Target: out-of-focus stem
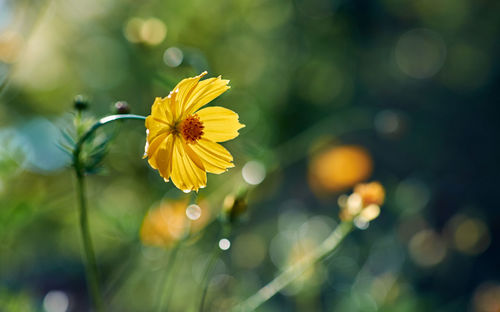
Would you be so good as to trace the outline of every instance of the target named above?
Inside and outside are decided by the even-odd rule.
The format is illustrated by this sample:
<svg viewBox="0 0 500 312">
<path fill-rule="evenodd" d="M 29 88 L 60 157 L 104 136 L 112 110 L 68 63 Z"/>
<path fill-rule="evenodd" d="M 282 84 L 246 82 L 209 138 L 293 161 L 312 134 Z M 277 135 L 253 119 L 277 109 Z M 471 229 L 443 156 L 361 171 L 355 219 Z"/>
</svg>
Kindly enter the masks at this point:
<svg viewBox="0 0 500 312">
<path fill-rule="evenodd" d="M 128 119 L 146 119 L 143 116 L 127 114 L 128 115 L 113 115 L 102 118 L 97 122 L 78 139 L 73 154 L 73 165 L 77 180 L 77 188 L 80 228 L 85 258 L 86 277 L 90 294 L 94 308 L 98 312 L 104 311 L 102 298 L 100 292 L 97 266 L 89 228 L 86 197 L 85 178 L 85 170 L 80 155 L 82 147 L 85 142 L 99 127 L 117 120 Z M 81 117 L 79 112 L 76 119 L 78 124 Z"/>
<path fill-rule="evenodd" d="M 225 238 L 230 234 L 231 228 L 229 224 L 223 224 L 222 234 L 218 236 L 216 243 L 212 251 L 210 259 L 203 276 L 201 284 L 202 288 L 202 293 L 199 308 L 199 312 L 202 312 L 204 309 L 204 305 L 209 286 L 209 282 L 217 260 L 221 252 L 221 250 L 218 244 L 220 239 Z"/>
<path fill-rule="evenodd" d="M 167 311 L 169 300 L 172 292 L 170 289 L 170 284 L 172 272 L 178 252 L 180 248 L 181 242 L 179 242 L 171 251 L 168 258 L 166 271 L 165 271 L 163 284 L 160 298 L 160 302 L 158 308 L 158 312 Z"/>
<path fill-rule="evenodd" d="M 171 296 L 173 292 L 170 288 L 172 278 L 171 276 L 176 272 L 172 272 L 178 252 L 185 240 L 189 239 L 189 233 L 190 221 L 186 220 L 184 227 L 186 231 L 183 238 L 176 244 L 169 255 L 167 264 L 168 266 L 166 270 L 162 284 L 162 288 L 160 298 L 160 302 L 158 306 L 158 312 L 163 311 L 168 311 L 168 305 Z M 198 192 L 193 192 L 190 200 L 190 204 L 194 204 L 197 203 L 198 197 Z"/>
<path fill-rule="evenodd" d="M 323 243 L 309 255 L 302 260 L 288 268 L 273 280 L 241 304 L 236 307 L 233 311 L 253 311 L 268 300 L 301 275 L 310 267 L 323 259 L 333 251 L 351 231 L 353 227 L 352 222 L 342 222 L 337 227 Z"/>
</svg>

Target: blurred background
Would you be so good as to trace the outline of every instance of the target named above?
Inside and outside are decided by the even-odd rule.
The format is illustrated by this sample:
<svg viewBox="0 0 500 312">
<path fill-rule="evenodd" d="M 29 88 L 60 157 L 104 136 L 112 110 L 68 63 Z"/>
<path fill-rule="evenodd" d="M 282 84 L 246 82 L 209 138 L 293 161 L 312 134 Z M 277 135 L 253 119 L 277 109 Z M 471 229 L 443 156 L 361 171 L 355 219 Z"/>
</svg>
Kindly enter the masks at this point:
<svg viewBox="0 0 500 312">
<path fill-rule="evenodd" d="M 70 129 L 74 118 L 73 99 L 79 93 L 90 99 L 85 118 L 98 118 L 112 113 L 113 102 L 126 100 L 134 114 L 148 115 L 155 96 L 166 96 L 178 80 L 207 70 L 210 75 L 231 79 L 231 89 L 213 102 L 236 111 L 245 125 L 237 139 L 224 144 L 234 155 L 236 167 L 221 175 L 208 175 L 208 187 L 199 193 L 201 210 L 193 210 L 198 236 L 180 249 L 169 311 L 196 311 L 203 272 L 212 249 L 219 244 L 217 216 L 226 197 L 249 188 L 246 211 L 226 241 L 220 241 L 222 252 L 209 283 L 206 308 L 211 311 L 226 311 L 270 281 L 280 269 L 305 255 L 328 235 L 338 222 L 337 196 L 350 193 L 357 182 L 379 180 L 388 192 L 379 218 L 351 234 L 336 252 L 266 303 L 258 311 L 500 311 L 500 217 L 498 204 L 499 150 L 498 93 L 500 40 L 500 2 L 491 0 L 385 0 L 369 1 L 347 0 L 132 1 L 104 0 L 0 0 L 0 311 L 86 311 L 90 310 L 82 261 L 74 178 L 69 157 L 58 148 L 62 129 Z M 189 197 L 163 181 L 142 157 L 146 134 L 142 122 L 128 121 L 104 130 L 115 135 L 100 173 L 87 178 L 91 229 L 101 276 L 104 299 L 109 311 L 152 311 L 156 306 L 171 245 L 178 238 L 169 228 L 162 232 L 169 244 L 163 249 L 148 234 L 149 219 L 161 228 L 164 214 L 153 212 Z"/>
</svg>

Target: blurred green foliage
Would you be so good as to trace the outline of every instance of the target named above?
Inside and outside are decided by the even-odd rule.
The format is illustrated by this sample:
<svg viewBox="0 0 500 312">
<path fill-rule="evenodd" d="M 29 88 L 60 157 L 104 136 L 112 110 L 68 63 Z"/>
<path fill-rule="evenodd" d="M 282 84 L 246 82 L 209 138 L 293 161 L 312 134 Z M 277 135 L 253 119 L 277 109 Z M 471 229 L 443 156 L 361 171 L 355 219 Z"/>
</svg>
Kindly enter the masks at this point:
<svg viewBox="0 0 500 312">
<path fill-rule="evenodd" d="M 415 0 L 342 1 L 334 0 L 148 1 L 0 0 L 0 240 L 0 311 L 89 311 L 81 253 L 73 177 L 69 158 L 57 146 L 63 139 L 60 129 L 70 129 L 74 120 L 73 97 L 81 93 L 89 97 L 88 119 L 106 116 L 115 101 L 126 100 L 135 114 L 148 115 L 155 96 L 165 96 L 180 79 L 208 70 L 210 76 L 222 75 L 231 81 L 231 90 L 213 102 L 236 111 L 245 125 L 237 139 L 224 144 L 234 155 L 236 167 L 221 176 L 209 175 L 208 186 L 198 195 L 210 203 L 212 220 L 222 208 L 225 197 L 248 187 L 248 215 L 232 229 L 231 248 L 221 254 L 209 285 L 206 309 L 223 312 L 258 290 L 286 264 L 293 253 L 303 253 L 326 237 L 338 219 L 337 195 L 351 190 L 318 191 L 311 182 L 309 159 L 334 145 L 357 144 L 368 150 L 375 166 L 369 178 L 379 180 L 388 190 L 381 216 L 365 230 L 352 234 L 334 255 L 263 306 L 260 311 L 497 311 L 500 304 L 498 182 L 498 86 L 499 68 L 500 3 L 492 0 Z M 88 178 L 89 216 L 106 303 L 111 311 L 150 311 L 156 307 L 170 251 L 141 245 L 139 234 L 144 214 L 160 200 L 186 197 L 141 160 L 145 140 L 144 125 L 133 120 L 102 130 L 100 137 L 112 137 L 102 164 L 106 171 Z M 218 222 L 210 223 L 199 238 L 181 249 L 175 272 L 175 287 L 170 308 L 173 312 L 197 309 L 202 274 L 210 251 L 217 245 Z"/>
</svg>

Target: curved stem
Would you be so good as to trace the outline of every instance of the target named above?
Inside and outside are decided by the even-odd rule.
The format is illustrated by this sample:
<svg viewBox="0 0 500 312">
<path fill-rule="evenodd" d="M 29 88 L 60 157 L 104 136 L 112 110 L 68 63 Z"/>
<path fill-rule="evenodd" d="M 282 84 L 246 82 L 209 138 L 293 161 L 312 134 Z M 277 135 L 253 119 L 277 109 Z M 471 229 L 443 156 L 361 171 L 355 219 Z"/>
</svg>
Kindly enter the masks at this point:
<svg viewBox="0 0 500 312">
<path fill-rule="evenodd" d="M 165 272 L 162 283 L 161 290 L 160 301 L 158 307 L 158 311 L 168 311 L 168 306 L 171 297 L 173 293 L 170 288 L 171 286 L 171 281 L 176 271 L 172 272 L 179 250 L 183 244 L 189 237 L 189 229 L 190 223 L 188 220 L 184 225 L 187 229 L 184 237 L 174 247 L 170 253 L 167 262 L 168 267 Z M 197 203 L 198 196 L 198 192 L 193 192 L 189 203 L 193 204 Z"/>
<path fill-rule="evenodd" d="M 127 119 L 146 119 L 143 116 L 127 114 L 128 115 L 113 115 L 102 118 L 97 122 L 87 131 L 81 136 L 76 144 L 73 154 L 73 166 L 75 170 L 77 181 L 77 190 L 79 206 L 79 218 L 80 228 L 85 257 L 85 261 L 86 277 L 92 302 L 95 310 L 99 312 L 104 311 L 103 307 L 102 298 L 100 292 L 97 266 L 89 228 L 88 220 L 85 183 L 85 174 L 80 157 L 82 147 L 86 140 L 100 127 L 116 120 Z"/>
<path fill-rule="evenodd" d="M 127 114 L 122 114 L 120 115 L 113 115 L 107 116 L 102 118 L 98 121 L 88 130 L 81 136 L 76 144 L 75 149 L 73 153 L 73 158 L 75 166 L 79 165 L 79 156 L 82 147 L 85 142 L 97 129 L 106 124 L 116 121 L 116 120 L 133 119 L 145 120 L 147 118 L 141 115 Z M 81 168 L 76 168 L 79 169 Z"/>
<path fill-rule="evenodd" d="M 333 251 L 351 231 L 353 227 L 351 222 L 343 222 L 337 226 L 337 227 L 323 243 L 308 256 L 301 261 L 290 267 L 261 289 L 255 294 L 234 309 L 236 311 L 253 311 L 280 291 L 303 273 L 310 267 L 323 259 Z"/>
</svg>

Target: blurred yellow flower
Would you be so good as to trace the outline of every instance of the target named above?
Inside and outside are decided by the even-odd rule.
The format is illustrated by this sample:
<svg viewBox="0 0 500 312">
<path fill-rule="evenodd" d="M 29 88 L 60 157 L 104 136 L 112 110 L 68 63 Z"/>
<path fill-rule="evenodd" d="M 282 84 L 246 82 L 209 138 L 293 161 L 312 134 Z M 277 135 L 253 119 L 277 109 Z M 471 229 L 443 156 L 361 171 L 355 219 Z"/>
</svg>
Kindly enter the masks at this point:
<svg viewBox="0 0 500 312">
<path fill-rule="evenodd" d="M 206 204 L 202 202 L 200 205 L 188 205 L 188 200 L 180 200 L 171 202 L 163 201 L 149 211 L 144 218 L 140 232 L 140 237 L 144 245 L 166 247 L 170 247 L 189 234 L 193 234 L 201 230 L 207 223 L 209 219 L 208 208 Z M 199 212 L 193 216 L 189 211 L 193 206 Z"/>
<path fill-rule="evenodd" d="M 311 187 L 316 191 L 341 191 L 353 186 L 358 183 L 368 178 L 371 174 L 373 165 L 372 160 L 368 152 L 363 147 L 346 145 L 330 148 L 312 159 L 309 169 L 309 179 Z"/>
<path fill-rule="evenodd" d="M 208 73 L 204 72 L 198 76 L 182 80 L 166 98 L 156 98 L 150 115 L 146 118 L 147 138 L 144 158 L 148 157 L 148 161 L 152 168 L 157 169 L 166 182 L 171 178 L 176 187 L 186 192 L 195 191 L 206 186 L 206 172 L 219 174 L 234 166 L 232 156 L 226 149 L 216 142 L 223 142 L 238 137 L 238 130 L 244 126 L 238 122 L 239 115 L 228 109 L 216 106 L 200 109 L 230 88 L 227 84 L 230 80 L 224 80 L 220 77 L 199 80 Z"/>
</svg>

